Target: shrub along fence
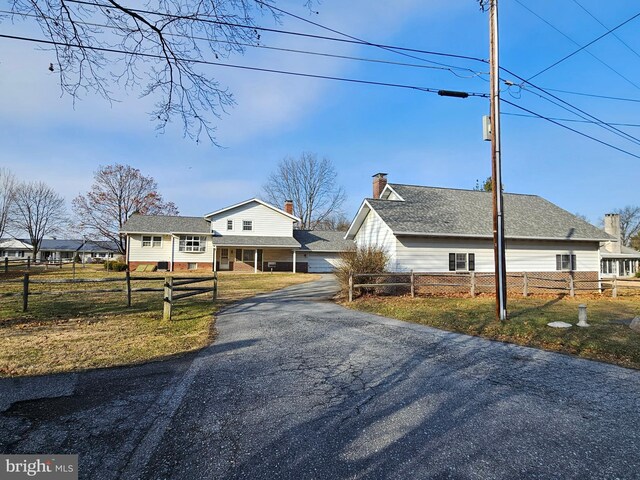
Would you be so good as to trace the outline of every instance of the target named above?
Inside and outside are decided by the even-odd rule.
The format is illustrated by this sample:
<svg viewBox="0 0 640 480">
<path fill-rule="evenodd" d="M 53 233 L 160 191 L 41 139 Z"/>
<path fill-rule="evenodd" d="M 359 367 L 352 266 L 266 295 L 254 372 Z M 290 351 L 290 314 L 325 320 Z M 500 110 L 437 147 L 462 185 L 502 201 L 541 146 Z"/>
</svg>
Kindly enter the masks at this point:
<svg viewBox="0 0 640 480">
<path fill-rule="evenodd" d="M 443 295 L 448 294 L 467 294 L 472 297 L 482 293 L 494 293 L 494 274 L 473 272 L 454 273 L 410 272 L 371 273 L 359 274 L 350 273 L 348 283 L 348 297 L 351 302 L 356 292 L 393 295 L 410 293 L 413 298 L 417 294 Z M 548 293 L 567 294 L 573 297 L 581 292 L 606 293 L 610 291 L 613 299 L 621 293 L 640 293 L 640 281 L 636 279 L 617 278 L 607 279 L 599 279 L 588 272 L 550 272 L 555 275 L 546 275 L 542 272 L 507 273 L 507 288 L 513 294 L 521 294 L 525 297 L 531 294 Z"/>
<path fill-rule="evenodd" d="M 162 292 L 164 304 L 163 319 L 170 320 L 173 304 L 178 300 L 196 295 L 211 293 L 213 302 L 217 299 L 218 283 L 217 273 L 212 276 L 186 277 L 175 277 L 171 276 L 161 277 L 131 276 L 127 270 L 123 278 L 109 278 L 87 279 L 78 278 L 68 279 L 50 279 L 44 280 L 31 278 L 29 273 L 25 273 L 22 278 L 0 280 L 0 285 L 18 283 L 22 286 L 21 291 L 15 292 L 0 292 L 0 297 L 22 296 L 23 312 L 27 312 L 29 308 L 29 297 L 36 295 L 62 296 L 116 293 L 126 293 L 127 308 L 132 306 L 132 293 Z M 125 282 L 124 289 L 122 286 L 114 288 L 64 289 L 63 285 L 97 285 L 114 282 Z M 136 287 L 131 284 L 136 281 L 149 282 L 163 282 L 162 286 L 154 287 L 148 286 Z M 190 286 L 207 281 L 213 281 L 213 286 Z M 45 286 L 34 291 L 31 286 Z"/>
</svg>

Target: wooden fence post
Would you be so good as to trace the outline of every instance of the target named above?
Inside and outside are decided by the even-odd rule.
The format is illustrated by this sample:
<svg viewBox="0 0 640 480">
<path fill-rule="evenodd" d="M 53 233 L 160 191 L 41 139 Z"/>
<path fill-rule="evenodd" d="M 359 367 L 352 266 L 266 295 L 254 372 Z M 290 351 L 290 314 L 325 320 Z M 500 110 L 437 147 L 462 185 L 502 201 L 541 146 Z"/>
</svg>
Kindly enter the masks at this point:
<svg viewBox="0 0 640 480">
<path fill-rule="evenodd" d="M 528 279 L 527 272 L 523 272 L 523 297 L 528 297 Z"/>
<path fill-rule="evenodd" d="M 617 276 L 615 276 L 613 277 L 612 286 L 612 298 L 617 298 Z"/>
<path fill-rule="evenodd" d="M 31 259 L 31 257 L 27 257 L 27 271 L 30 271 Z"/>
<path fill-rule="evenodd" d="M 350 272 L 349 277 L 349 289 L 348 298 L 349 302 L 352 302 L 353 300 L 353 274 L 354 273 Z"/>
<path fill-rule="evenodd" d="M 214 274 L 213 297 L 213 301 L 216 301 L 217 297 L 218 283 L 218 276 L 216 271 Z"/>
<path fill-rule="evenodd" d="M 572 275 L 570 275 L 569 280 L 570 297 L 575 297 L 575 293 L 574 280 Z"/>
<path fill-rule="evenodd" d="M 470 273 L 470 293 L 471 297 L 475 297 L 476 293 L 476 281 L 475 272 L 473 271 L 471 272 Z"/>
<path fill-rule="evenodd" d="M 130 274 L 129 270 L 126 270 L 125 273 L 126 282 L 127 294 L 127 307 L 131 307 L 132 301 L 131 292 L 132 294 L 131 287 L 131 281 Z"/>
<path fill-rule="evenodd" d="M 171 320 L 172 306 L 173 277 L 169 276 L 165 277 L 164 290 L 164 297 L 163 320 L 167 321 Z"/>
<path fill-rule="evenodd" d="M 28 308 L 29 283 L 29 273 L 25 273 L 24 275 L 23 282 L 23 312 L 27 312 Z"/>
<path fill-rule="evenodd" d="M 415 297 L 415 275 L 413 270 L 411 270 L 411 294 L 412 298 Z"/>
<path fill-rule="evenodd" d="M 4 262 L 4 273 L 8 273 L 8 266 L 9 262 L 8 257 L 5 257 Z"/>
</svg>

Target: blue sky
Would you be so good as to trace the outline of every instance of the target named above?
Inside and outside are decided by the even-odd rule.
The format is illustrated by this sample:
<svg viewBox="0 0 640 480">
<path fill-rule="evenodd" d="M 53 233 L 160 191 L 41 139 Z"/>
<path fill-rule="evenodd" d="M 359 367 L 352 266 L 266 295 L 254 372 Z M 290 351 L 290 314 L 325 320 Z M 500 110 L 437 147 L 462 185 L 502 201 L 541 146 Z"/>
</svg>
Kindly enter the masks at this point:
<svg viewBox="0 0 640 480">
<path fill-rule="evenodd" d="M 175 202 L 183 215 L 200 215 L 260 194 L 262 183 L 281 158 L 307 151 L 332 159 L 349 197 L 344 210 L 352 218 L 363 197 L 371 195 L 371 176 L 378 171 L 388 172 L 390 182 L 471 189 L 477 180 L 490 176 L 490 144 L 482 140 L 481 116 L 488 113 L 488 100 L 480 98 L 455 99 L 414 91 L 209 67 L 205 69 L 234 93 L 237 105 L 218 122 L 217 139 L 224 149 L 183 138 L 179 124 L 172 124 L 165 135 L 158 135 L 147 114 L 154 102 L 133 92 L 117 91 L 119 102 L 112 105 L 90 94 L 74 105 L 68 96 L 61 97 L 56 75 L 47 70 L 52 54 L 18 42 L 0 39 L 0 142 L 2 146 L 2 165 L 10 168 L 20 178 L 46 181 L 69 201 L 89 188 L 97 166 L 118 162 L 132 165 L 155 178 L 165 199 Z M 582 213 L 594 222 L 611 209 L 640 203 L 637 193 L 640 161 L 542 120 L 504 115 L 502 119 L 503 177 L 507 192 L 539 194 L 569 211 Z M 302 0 L 285 0 L 277 5 L 320 23 L 373 42 L 488 58 L 488 18 L 473 0 L 405 0 L 385 2 L 323 0 L 316 16 L 304 9 Z M 447 71 L 367 63 L 251 49 L 244 55 L 228 59 L 233 63 L 317 74 L 476 92 L 488 92 L 487 75 L 461 79 Z M 640 81 L 640 57 L 610 35 L 533 80 L 538 85 L 549 88 L 640 99 L 640 90 L 586 53 L 591 52 L 627 78 Z M 500 0 L 501 65 L 526 78 L 574 51 L 578 47 L 513 0 Z M 521 1 L 582 46 L 607 31 L 571 0 Z M 264 33 L 261 40 L 266 45 L 429 65 L 425 63 L 370 47 L 322 42 Z M 606 122 L 640 123 L 640 104 L 554 93 Z M 577 0 L 603 23 L 611 28 L 639 12 L 637 2 L 626 0 L 605 3 L 595 0 Z M 578 118 L 524 90 L 504 87 L 503 98 L 549 117 Z M 573 123 L 569 125 L 639 155 L 640 147 L 592 125 Z M 640 18 L 615 31 L 636 52 L 640 52 Z M 33 24 L 4 20 L 0 27 L 5 33 L 41 36 Z M 334 35 L 294 19 L 284 18 L 278 28 L 324 35 Z M 486 72 L 482 63 L 419 55 L 423 58 Z M 640 127 L 619 127 L 639 138 Z M 517 112 L 516 108 L 502 104 L 503 113 Z M 271 28 L 274 22 L 265 17 L 260 23 Z"/>
</svg>

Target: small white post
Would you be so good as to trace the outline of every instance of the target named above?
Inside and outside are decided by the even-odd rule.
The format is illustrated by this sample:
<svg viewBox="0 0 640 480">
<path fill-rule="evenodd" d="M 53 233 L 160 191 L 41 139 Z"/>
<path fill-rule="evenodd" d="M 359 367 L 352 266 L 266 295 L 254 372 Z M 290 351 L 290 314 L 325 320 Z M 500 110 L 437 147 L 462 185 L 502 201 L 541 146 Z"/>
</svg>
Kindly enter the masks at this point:
<svg viewBox="0 0 640 480">
<path fill-rule="evenodd" d="M 217 245 L 214 245 L 213 248 L 213 272 L 216 273 L 217 271 Z"/>
<path fill-rule="evenodd" d="M 292 272 L 295 273 L 296 273 L 296 250 L 293 250 L 293 267 Z"/>
<path fill-rule="evenodd" d="M 258 251 L 257 247 L 254 251 L 254 273 L 257 273 L 258 269 Z"/>
<path fill-rule="evenodd" d="M 585 304 L 579 304 L 578 319 L 579 320 L 577 326 L 582 327 L 588 327 L 589 325 L 587 322 L 587 305 Z"/>
</svg>

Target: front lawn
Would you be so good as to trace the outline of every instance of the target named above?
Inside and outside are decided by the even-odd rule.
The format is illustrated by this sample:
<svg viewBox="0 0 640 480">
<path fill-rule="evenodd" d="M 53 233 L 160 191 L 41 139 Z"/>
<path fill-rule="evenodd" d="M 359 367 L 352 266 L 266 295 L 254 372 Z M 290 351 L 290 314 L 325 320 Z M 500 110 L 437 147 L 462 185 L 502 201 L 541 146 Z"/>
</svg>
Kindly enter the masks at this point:
<svg viewBox="0 0 640 480">
<path fill-rule="evenodd" d="M 162 292 L 133 293 L 132 307 L 126 307 L 126 294 L 121 292 L 54 295 L 34 295 L 29 297 L 29 311 L 23 314 L 21 297 L 0 297 L 0 376 L 18 376 L 61 372 L 139 363 L 200 349 L 211 342 L 215 334 L 215 313 L 223 306 L 254 295 L 317 279 L 318 275 L 300 274 L 242 274 L 224 273 L 219 276 L 219 299 L 213 304 L 210 293 L 183 299 L 174 306 L 172 321 L 162 321 Z M 31 285 L 31 291 L 54 289 L 58 291 L 93 289 L 122 288 L 125 281 L 103 284 L 87 284 Z M 77 278 L 124 278 L 124 273 L 107 273 L 96 266 L 76 269 Z M 57 269 L 31 274 L 31 279 L 49 279 L 70 278 L 70 267 L 66 266 L 62 271 Z M 0 277 L 0 293 L 20 291 L 21 284 L 1 282 L 8 277 Z M 163 282 L 135 282 L 133 287 L 159 287 Z M 193 272 L 181 272 L 174 275 L 194 276 Z M 167 274 L 134 274 L 160 277 Z M 200 272 L 195 275 L 211 275 L 211 272 Z M 208 282 L 196 285 L 207 286 Z"/>
<path fill-rule="evenodd" d="M 595 359 L 640 369 L 640 334 L 619 322 L 640 315 L 640 297 L 605 298 L 535 297 L 509 299 L 508 308 L 510 318 L 505 324 L 495 321 L 495 299 L 491 297 L 461 298 L 440 298 L 382 297 L 364 296 L 351 303 L 345 302 L 343 306 L 384 316 L 455 332 L 462 333 Z M 581 302 L 587 304 L 589 328 L 572 327 L 568 329 L 557 329 L 546 326 L 550 321 L 562 321 L 573 324 L 577 323 L 578 306 Z"/>
</svg>

